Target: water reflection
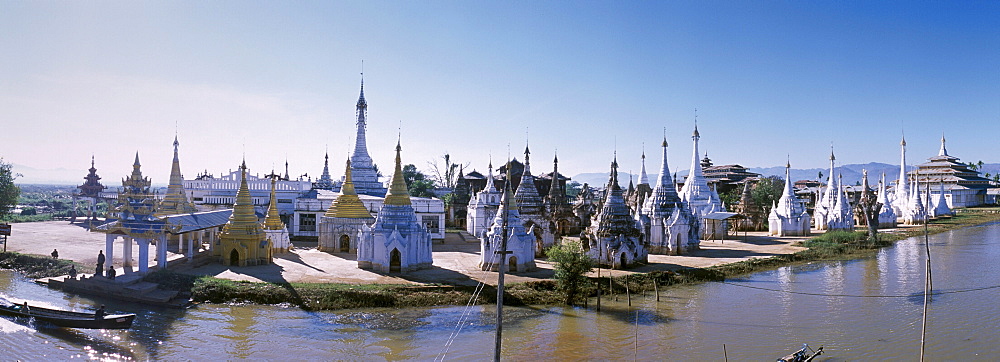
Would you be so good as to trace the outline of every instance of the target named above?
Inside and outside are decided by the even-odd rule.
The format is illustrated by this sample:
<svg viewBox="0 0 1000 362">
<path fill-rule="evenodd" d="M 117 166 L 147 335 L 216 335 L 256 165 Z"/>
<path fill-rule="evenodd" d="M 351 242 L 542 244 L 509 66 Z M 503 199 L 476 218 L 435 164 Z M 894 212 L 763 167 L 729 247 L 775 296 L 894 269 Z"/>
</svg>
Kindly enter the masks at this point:
<svg viewBox="0 0 1000 362">
<path fill-rule="evenodd" d="M 923 239 L 906 239 L 868 259 L 803 264 L 761 273 L 729 282 L 777 290 L 770 291 L 717 283 L 662 289 L 659 303 L 651 293 L 633 295 L 631 308 L 623 295 L 618 301 L 604 297 L 602 312 L 579 308 L 505 308 L 504 358 L 517 360 L 588 359 L 722 360 L 724 347 L 732 360 L 764 360 L 780 357 L 805 343 L 826 346 L 825 360 L 913 360 L 918 356 L 923 282 Z M 20 347 L 6 355 L 4 359 L 51 360 L 113 356 L 143 360 L 226 360 L 230 359 L 301 360 L 431 360 L 441 355 L 463 316 L 468 317 L 445 356 L 445 360 L 483 360 L 492 358 L 495 314 L 493 306 L 358 310 L 333 312 L 307 312 L 287 306 L 201 305 L 186 311 L 156 309 L 68 295 L 41 287 L 13 274 L 0 272 L 0 293 L 11 296 L 30 295 L 32 300 L 64 308 L 87 309 L 104 302 L 112 309 L 137 312 L 136 328 L 128 331 L 37 331 L 0 320 L 0 344 Z M 929 360 L 989 360 L 1000 352 L 1000 339 L 994 331 L 1000 320 L 990 301 L 1000 297 L 1000 288 L 936 296 L 930 307 L 928 356 Z M 954 291 L 1000 283 L 1000 225 L 958 230 L 930 238 L 936 291 Z M 903 298 L 877 298 L 895 295 Z"/>
</svg>

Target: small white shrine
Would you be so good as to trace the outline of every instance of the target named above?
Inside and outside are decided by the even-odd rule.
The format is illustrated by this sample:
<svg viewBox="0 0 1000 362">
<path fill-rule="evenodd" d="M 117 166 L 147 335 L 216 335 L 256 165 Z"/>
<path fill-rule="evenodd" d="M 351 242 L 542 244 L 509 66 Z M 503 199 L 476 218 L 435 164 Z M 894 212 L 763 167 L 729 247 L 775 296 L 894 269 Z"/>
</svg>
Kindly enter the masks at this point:
<svg viewBox="0 0 1000 362">
<path fill-rule="evenodd" d="M 508 189 L 502 197 L 501 205 L 489 229 L 480 237 L 481 245 L 481 254 L 479 266 L 482 270 L 498 271 L 501 264 L 500 260 L 506 259 L 506 272 L 519 272 L 535 270 L 535 236 L 525 229 L 519 213 L 518 206 Z M 505 248 L 503 243 L 505 237 L 507 238 Z M 504 249 L 508 253 L 501 253 Z"/>
<path fill-rule="evenodd" d="M 802 202 L 795 196 L 790 177 L 790 163 L 786 163 L 785 187 L 777 205 L 773 205 L 768 218 L 769 224 L 769 235 L 780 236 L 807 236 L 810 232 L 810 224 L 811 218 Z"/>
<path fill-rule="evenodd" d="M 385 273 L 399 273 L 431 267 L 433 263 L 431 237 L 426 228 L 420 223 L 414 210 L 403 178 L 400 153 L 401 148 L 398 142 L 396 148 L 395 168 L 388 193 L 373 225 L 363 228 L 358 245 L 357 258 L 359 267 Z"/>
<path fill-rule="evenodd" d="M 662 145 L 662 161 L 659 173 L 659 177 L 650 195 L 646 200 L 637 214 L 637 218 L 649 247 L 648 251 L 653 254 L 674 255 L 686 254 L 689 249 L 697 249 L 700 241 L 699 232 L 700 223 L 677 193 L 670 171 L 667 160 L 667 142 L 665 136 Z"/>
</svg>

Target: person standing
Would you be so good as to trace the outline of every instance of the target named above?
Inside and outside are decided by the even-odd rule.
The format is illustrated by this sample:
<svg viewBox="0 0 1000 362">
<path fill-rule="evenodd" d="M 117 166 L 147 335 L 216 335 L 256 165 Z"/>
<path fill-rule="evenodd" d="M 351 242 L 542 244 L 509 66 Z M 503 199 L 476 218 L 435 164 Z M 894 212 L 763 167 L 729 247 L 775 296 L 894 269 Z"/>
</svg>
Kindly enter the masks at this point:
<svg viewBox="0 0 1000 362">
<path fill-rule="evenodd" d="M 99 254 L 97 257 L 97 265 L 95 274 L 99 276 L 103 276 L 103 267 L 106 260 L 103 250 L 99 250 Z"/>
<path fill-rule="evenodd" d="M 77 277 L 77 270 L 75 269 L 75 265 L 71 265 L 69 272 L 70 279 L 71 278 L 75 280 Z"/>
<path fill-rule="evenodd" d="M 58 249 L 54 249 L 51 254 L 51 255 L 54 259 L 58 259 L 59 254 L 57 250 Z"/>
</svg>

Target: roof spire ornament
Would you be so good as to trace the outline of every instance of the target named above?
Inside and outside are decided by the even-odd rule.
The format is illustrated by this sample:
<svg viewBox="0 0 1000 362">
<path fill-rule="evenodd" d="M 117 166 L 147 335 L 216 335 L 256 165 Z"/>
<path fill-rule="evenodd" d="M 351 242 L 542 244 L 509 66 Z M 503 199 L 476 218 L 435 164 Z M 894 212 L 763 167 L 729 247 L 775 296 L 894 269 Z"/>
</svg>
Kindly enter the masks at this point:
<svg viewBox="0 0 1000 362">
<path fill-rule="evenodd" d="M 700 134 L 698 130 L 697 123 L 697 108 L 695 108 L 694 123 L 695 123 L 692 138 L 694 141 L 698 141 L 699 138 L 700 140 Z"/>
<path fill-rule="evenodd" d="M 939 151 L 939 155 L 937 156 L 948 156 L 947 150 L 946 147 L 946 140 L 943 132 L 942 131 L 941 142 L 941 147 Z"/>
<path fill-rule="evenodd" d="M 390 205 L 394 205 L 398 206 L 411 204 L 411 200 L 409 196 L 408 191 L 403 175 L 401 161 L 401 144 L 398 138 L 396 148 L 396 152 L 394 172 L 391 181 L 390 188 L 383 204 Z"/>
</svg>

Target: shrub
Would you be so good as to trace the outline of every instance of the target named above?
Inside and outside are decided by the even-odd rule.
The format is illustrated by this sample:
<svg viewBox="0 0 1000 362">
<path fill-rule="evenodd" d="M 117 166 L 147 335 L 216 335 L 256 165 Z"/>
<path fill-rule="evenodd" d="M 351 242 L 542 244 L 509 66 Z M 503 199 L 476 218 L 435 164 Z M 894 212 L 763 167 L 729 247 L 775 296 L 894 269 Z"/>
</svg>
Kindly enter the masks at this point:
<svg viewBox="0 0 1000 362">
<path fill-rule="evenodd" d="M 586 276 L 593 268 L 594 261 L 584 252 L 580 241 L 567 239 L 562 244 L 554 246 L 548 249 L 547 253 L 549 260 L 555 262 L 555 276 L 557 289 L 565 294 L 565 302 L 568 304 L 573 304 L 579 295 L 583 286 L 589 284 L 589 280 Z"/>
</svg>

